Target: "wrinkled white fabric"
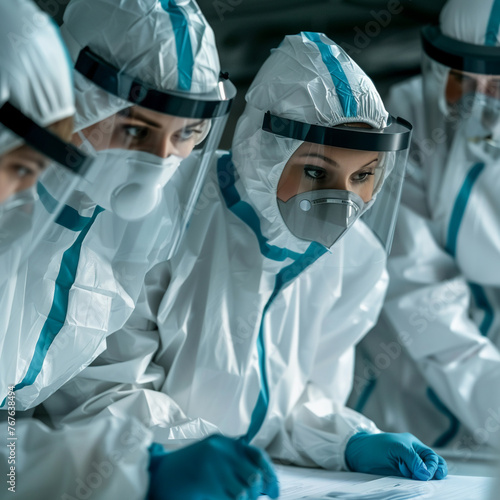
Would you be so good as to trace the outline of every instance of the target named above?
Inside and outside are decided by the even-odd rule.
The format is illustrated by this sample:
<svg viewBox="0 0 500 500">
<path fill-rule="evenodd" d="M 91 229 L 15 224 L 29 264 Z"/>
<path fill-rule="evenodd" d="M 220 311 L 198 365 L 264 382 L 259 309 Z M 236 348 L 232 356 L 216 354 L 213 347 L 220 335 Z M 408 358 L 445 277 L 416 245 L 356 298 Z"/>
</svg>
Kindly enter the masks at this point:
<svg viewBox="0 0 500 500">
<path fill-rule="evenodd" d="M 68 65 L 68 55 L 61 41 L 58 30 L 49 17 L 28 0 L 20 0 L 15 2 L 3 2 L 1 7 L 0 22 L 0 106 L 8 101 L 28 117 L 43 127 L 70 116 L 75 113 L 71 74 Z M 22 140 L 0 124 L 0 155 L 22 144 Z"/>
<path fill-rule="evenodd" d="M 484 144 L 475 144 L 464 140 L 460 128 L 451 141 L 437 141 L 436 131 L 429 128 L 423 98 L 423 84 L 419 76 L 395 87 L 391 92 L 389 110 L 410 120 L 415 128 L 409 164 L 409 174 L 404 190 L 393 250 L 388 264 L 391 280 L 382 320 L 361 344 L 358 354 L 355 385 L 350 404 L 374 420 L 385 431 L 410 431 L 430 446 L 448 446 L 469 456 L 483 446 L 500 446 L 500 397 L 497 392 L 500 381 L 500 243 L 499 160 L 490 154 Z M 441 24 L 447 35 L 472 43 L 484 43 L 487 22 L 494 2 L 489 0 L 473 4 L 450 0 L 441 15 Z"/>
<path fill-rule="evenodd" d="M 488 31 L 490 20 L 494 14 L 494 9 L 498 9 L 496 0 L 482 0 L 476 3 L 474 7 L 466 0 L 449 0 L 443 8 L 440 14 L 440 28 L 445 35 L 460 41 L 477 45 L 485 45 L 485 37 Z M 500 33 L 497 25 L 497 31 L 492 36 L 497 40 L 496 45 L 500 45 Z M 492 28 L 496 25 L 492 22 L 491 26 Z"/>
<path fill-rule="evenodd" d="M 100 418 L 84 425 L 66 426 L 56 431 L 43 425 L 37 420 L 23 420 L 20 411 L 36 406 L 79 372 L 106 348 L 106 336 L 121 328 L 134 308 L 146 273 L 159 260 L 164 260 L 181 222 L 172 216 L 186 207 L 179 202 L 199 172 L 200 163 L 188 159 L 175 173 L 158 206 L 145 221 L 127 223 L 108 211 L 103 211 L 79 191 L 72 193 L 62 213 L 41 241 L 36 254 L 17 277 L 17 286 L 11 288 L 16 313 L 6 317 L 9 331 L 0 340 L 0 398 L 3 410 L 8 409 L 7 386 L 16 385 L 15 394 L 18 430 L 23 437 L 23 448 L 19 450 L 17 493 L 18 498 L 53 498 L 144 499 L 147 493 L 149 479 L 147 469 L 150 432 L 143 426 L 127 417 Z M 129 74 L 161 89 L 178 90 L 178 64 L 174 30 L 168 13 L 161 10 L 160 3 L 144 1 L 96 2 L 70 2 L 65 20 L 65 35 L 74 58 L 76 43 L 89 44 L 92 49 Z M 218 84 L 219 65 L 211 30 L 194 2 L 178 1 L 185 15 L 194 57 L 192 86 L 183 93 L 210 91 Z M 79 112 L 78 127 L 106 118 L 131 104 L 117 100 L 76 74 Z M 48 212 L 56 203 L 53 188 L 59 180 L 55 174 L 44 182 L 40 207 Z M 73 25 L 76 40 L 69 40 L 68 31 Z M 113 466 L 112 474 L 107 477 L 107 461 Z M 92 44 L 91 36 L 105 42 Z M 5 447 L 0 458 L 4 464 Z"/>
<path fill-rule="evenodd" d="M 114 417 L 103 418 L 90 423 L 68 426 L 58 430 L 52 429 L 36 419 L 17 413 L 15 418 L 14 433 L 17 440 L 10 441 L 0 449 L 1 468 L 4 480 L 2 498 L 7 498 L 11 495 L 21 500 L 30 500 L 34 498 L 71 500 L 72 499 L 90 498 L 102 500 L 121 498 L 133 500 L 144 500 L 149 482 L 149 476 L 147 471 L 149 456 L 147 449 L 151 442 L 151 432 L 134 419 L 126 419 Z M 9 429 L 5 412 L 1 412 L 2 428 Z M 7 476 L 13 466 L 15 474 Z M 13 483 L 7 482 L 13 478 Z"/>
<path fill-rule="evenodd" d="M 386 290 L 385 251 L 369 228 L 359 219 L 329 253 L 316 244 L 303 243 L 289 233 L 281 218 L 273 220 L 259 209 L 274 200 L 287 138 L 275 152 L 261 148 L 265 143 L 261 120 L 256 119 L 256 104 L 265 105 L 263 94 L 256 97 L 253 84 L 248 93 L 248 106 L 240 120 L 234 140 L 236 179 L 232 180 L 230 156 L 221 152 L 213 167 L 184 240 L 174 258 L 153 268 L 148 274 L 137 307 L 124 328 L 107 338 L 107 349 L 95 362 L 44 402 L 44 407 L 56 424 L 68 424 L 105 415 L 134 415 L 153 430 L 155 440 L 172 449 L 218 431 L 233 437 L 247 433 L 262 383 L 260 362 L 265 362 L 270 398 L 265 420 L 252 443 L 267 449 L 271 456 L 300 465 L 312 465 L 345 470 L 344 451 L 348 439 L 357 431 L 379 432 L 369 420 L 344 406 L 351 387 L 353 366 L 353 347 L 374 324 Z M 259 77 L 268 77 L 270 92 L 274 92 L 273 75 L 281 75 L 298 89 L 303 87 L 301 50 L 307 52 L 318 72 L 324 71 L 322 58 L 303 35 L 288 36 L 267 62 Z M 290 87 L 289 105 L 283 107 L 283 115 L 315 103 L 323 93 L 334 94 L 326 83 L 299 98 Z M 358 122 L 384 116 L 385 111 L 376 107 L 359 111 Z M 326 126 L 339 118 L 335 111 L 324 110 L 326 116 L 317 120 Z M 358 100 L 371 99 L 372 86 L 359 90 Z M 266 353 L 259 353 L 258 338 L 261 325 Z M 358 79 L 347 69 L 355 93 Z M 293 278 L 293 262 L 301 269 Z M 284 237 L 274 230 L 273 222 L 280 227 Z M 276 63 L 285 54 L 283 68 Z M 235 192 L 242 199 L 234 205 Z M 286 247 L 271 246 L 287 241 Z M 248 157 L 241 151 L 255 151 Z M 276 173 L 269 177 L 269 169 L 276 169 Z M 278 287 L 280 276 L 286 285 Z"/>
</svg>

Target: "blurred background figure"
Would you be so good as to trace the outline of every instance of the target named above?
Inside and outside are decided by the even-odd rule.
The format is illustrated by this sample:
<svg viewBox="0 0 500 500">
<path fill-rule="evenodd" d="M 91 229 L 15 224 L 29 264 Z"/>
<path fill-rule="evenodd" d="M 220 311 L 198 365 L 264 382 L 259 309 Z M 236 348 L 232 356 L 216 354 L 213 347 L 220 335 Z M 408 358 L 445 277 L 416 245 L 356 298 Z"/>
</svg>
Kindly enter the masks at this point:
<svg viewBox="0 0 500 500">
<path fill-rule="evenodd" d="M 87 172 L 89 160 L 68 142 L 72 137 L 74 106 L 73 83 L 66 50 L 63 46 L 57 29 L 48 16 L 39 10 L 31 1 L 22 0 L 15 3 L 2 4 L 0 19 L 0 248 L 0 352 L 5 346 L 7 327 L 10 321 L 18 270 L 62 208 L 65 200 L 82 180 L 81 175 Z M 50 210 L 45 210 L 38 201 L 43 194 L 36 182 L 49 176 L 53 177 L 58 181 L 53 186 L 60 200 L 50 205 Z"/>
<path fill-rule="evenodd" d="M 470 459 L 500 447 L 500 246 L 500 77 L 500 0 L 483 0 L 472 3 L 465 0 L 449 0 L 441 12 L 439 25 L 423 29 L 423 74 L 391 89 L 389 106 L 392 112 L 408 118 L 414 126 L 408 171 L 389 269 L 391 282 L 380 323 L 360 346 L 355 388 L 351 400 L 352 406 L 375 420 L 383 429 L 412 431 L 428 445 L 448 448 L 455 456 Z"/>
</svg>

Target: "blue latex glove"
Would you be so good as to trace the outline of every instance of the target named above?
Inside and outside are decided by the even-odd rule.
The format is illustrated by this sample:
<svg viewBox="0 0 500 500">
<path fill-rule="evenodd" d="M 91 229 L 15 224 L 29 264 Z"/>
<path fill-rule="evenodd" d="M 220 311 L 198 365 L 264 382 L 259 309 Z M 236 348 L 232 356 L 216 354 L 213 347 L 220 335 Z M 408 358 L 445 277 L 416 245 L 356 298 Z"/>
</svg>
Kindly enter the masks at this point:
<svg viewBox="0 0 500 500">
<path fill-rule="evenodd" d="M 256 500 L 262 493 L 274 499 L 279 497 L 279 485 L 270 460 L 264 452 L 237 439 L 233 439 L 218 435 L 213 435 L 201 441 L 174 452 L 166 452 L 161 445 L 155 444 L 150 448 L 150 484 L 148 500 Z"/>
<path fill-rule="evenodd" d="M 351 437 L 346 447 L 345 457 L 348 467 L 353 471 L 381 475 L 395 475 L 425 481 L 432 479 L 443 479 L 448 473 L 446 461 L 410 433 L 390 433 L 370 434 L 362 432 Z"/>
</svg>

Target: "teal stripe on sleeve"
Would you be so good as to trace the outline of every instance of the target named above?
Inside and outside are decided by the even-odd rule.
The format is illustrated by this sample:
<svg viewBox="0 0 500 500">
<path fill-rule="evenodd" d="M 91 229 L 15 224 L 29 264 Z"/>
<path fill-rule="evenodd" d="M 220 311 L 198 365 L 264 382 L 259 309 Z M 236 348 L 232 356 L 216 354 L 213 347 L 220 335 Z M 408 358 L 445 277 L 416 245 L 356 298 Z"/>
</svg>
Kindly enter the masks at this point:
<svg viewBox="0 0 500 500">
<path fill-rule="evenodd" d="M 377 378 L 370 378 L 363 390 L 359 399 L 356 404 L 354 409 L 359 413 L 363 413 L 363 411 L 376 386 L 377 382 Z"/>
<path fill-rule="evenodd" d="M 484 168 L 484 163 L 476 163 L 470 170 L 460 190 L 454 205 L 450 219 L 447 238 L 446 247 L 447 252 L 454 257 L 456 256 L 457 241 L 460 228 L 470 196 L 473 187 L 479 176 Z"/>
<path fill-rule="evenodd" d="M 429 399 L 439 411 L 445 415 L 449 419 L 450 423 L 450 427 L 440 436 L 436 439 L 432 446 L 435 447 L 444 447 L 449 444 L 452 440 L 457 434 L 460 428 L 460 424 L 458 420 L 453 414 L 444 404 L 439 398 L 435 392 L 431 388 L 427 388 L 427 395 Z"/>
<path fill-rule="evenodd" d="M 480 331 L 483 336 L 487 336 L 490 329 L 494 321 L 494 311 L 492 306 L 488 299 L 484 290 L 480 285 L 472 283 L 468 283 L 470 288 L 476 304 L 484 313 L 484 316 L 479 328 Z"/>
<path fill-rule="evenodd" d="M 56 223 L 72 231 L 78 232 L 85 228 L 92 218 L 88 217 L 82 216 L 73 208 L 65 205 L 62 209 L 56 220 Z M 43 183 L 38 182 L 37 187 L 37 191 L 41 201 L 45 208 L 50 213 L 54 213 L 54 211 L 58 209 L 59 205 L 56 199 L 52 197 L 52 196 L 42 184 Z"/>
<path fill-rule="evenodd" d="M 477 163 L 470 169 L 457 197 L 453 208 L 449 226 L 446 246 L 446 250 L 454 257 L 456 257 L 457 241 L 460 228 L 470 196 L 474 185 L 485 166 L 484 163 Z M 486 336 L 494 320 L 494 314 L 493 309 L 482 287 L 473 283 L 468 283 L 477 306 L 484 311 L 484 317 L 479 329 L 482 335 Z"/>
<path fill-rule="evenodd" d="M 54 296 L 52 306 L 46 321 L 43 327 L 36 345 L 33 357 L 26 374 L 22 381 L 15 386 L 14 390 L 16 391 L 33 384 L 42 369 L 48 350 L 56 337 L 64 325 L 67 313 L 69 300 L 69 294 L 75 280 L 83 241 L 99 213 L 103 211 L 102 207 L 97 206 L 94 211 L 93 215 L 85 227 L 78 236 L 72 246 L 64 252 L 55 286 Z M 1 405 L 5 404 L 5 398 Z"/>
</svg>

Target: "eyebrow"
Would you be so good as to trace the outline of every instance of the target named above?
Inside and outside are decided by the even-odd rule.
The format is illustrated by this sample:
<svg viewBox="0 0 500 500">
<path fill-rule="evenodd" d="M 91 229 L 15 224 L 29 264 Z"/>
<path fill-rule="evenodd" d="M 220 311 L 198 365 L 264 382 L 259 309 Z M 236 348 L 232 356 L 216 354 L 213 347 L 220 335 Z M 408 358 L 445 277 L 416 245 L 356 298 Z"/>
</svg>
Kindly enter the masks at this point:
<svg viewBox="0 0 500 500">
<path fill-rule="evenodd" d="M 305 153 L 301 155 L 298 157 L 303 158 L 316 157 L 326 162 L 331 164 L 336 167 L 339 167 L 338 163 L 334 160 L 333 159 L 319 154 L 313 153 Z"/>
<path fill-rule="evenodd" d="M 134 119 L 141 121 L 152 127 L 157 128 L 162 128 L 162 125 L 158 123 L 146 118 L 142 116 L 138 112 L 134 110 L 129 110 L 131 111 L 127 113 L 123 112 L 119 112 L 123 116 L 127 118 Z M 190 128 L 202 124 L 205 120 L 202 119 L 197 122 L 190 124 L 183 128 Z"/>
<path fill-rule="evenodd" d="M 185 130 L 192 132 L 194 127 L 201 125 L 205 120 L 202 119 L 197 122 L 192 123 L 183 127 L 180 127 L 178 130 L 177 128 L 177 132 Z"/>
<path fill-rule="evenodd" d="M 188 125 L 185 127 L 183 128 L 190 128 L 203 124 L 205 120 L 202 119 L 197 122 L 192 123 Z"/>
<path fill-rule="evenodd" d="M 315 157 L 321 159 L 326 162 L 337 168 L 339 168 L 340 167 L 338 163 L 334 160 L 332 158 L 326 157 L 322 155 L 314 153 L 305 153 L 299 156 L 300 158 L 311 157 Z M 359 167 L 359 169 L 369 166 L 372 162 L 378 161 L 378 157 L 370 161 L 366 164 Z"/>
<path fill-rule="evenodd" d="M 127 117 L 128 118 L 139 120 L 154 128 L 162 128 L 162 125 L 156 122 L 152 121 L 151 120 L 140 115 L 140 113 L 131 110 L 128 115 L 122 115 Z"/>
<path fill-rule="evenodd" d="M 49 166 L 52 162 L 50 158 L 40 153 L 37 153 L 36 156 L 27 156 L 23 159 L 26 161 L 31 162 L 36 166 L 39 171 L 42 171 Z"/>
</svg>

